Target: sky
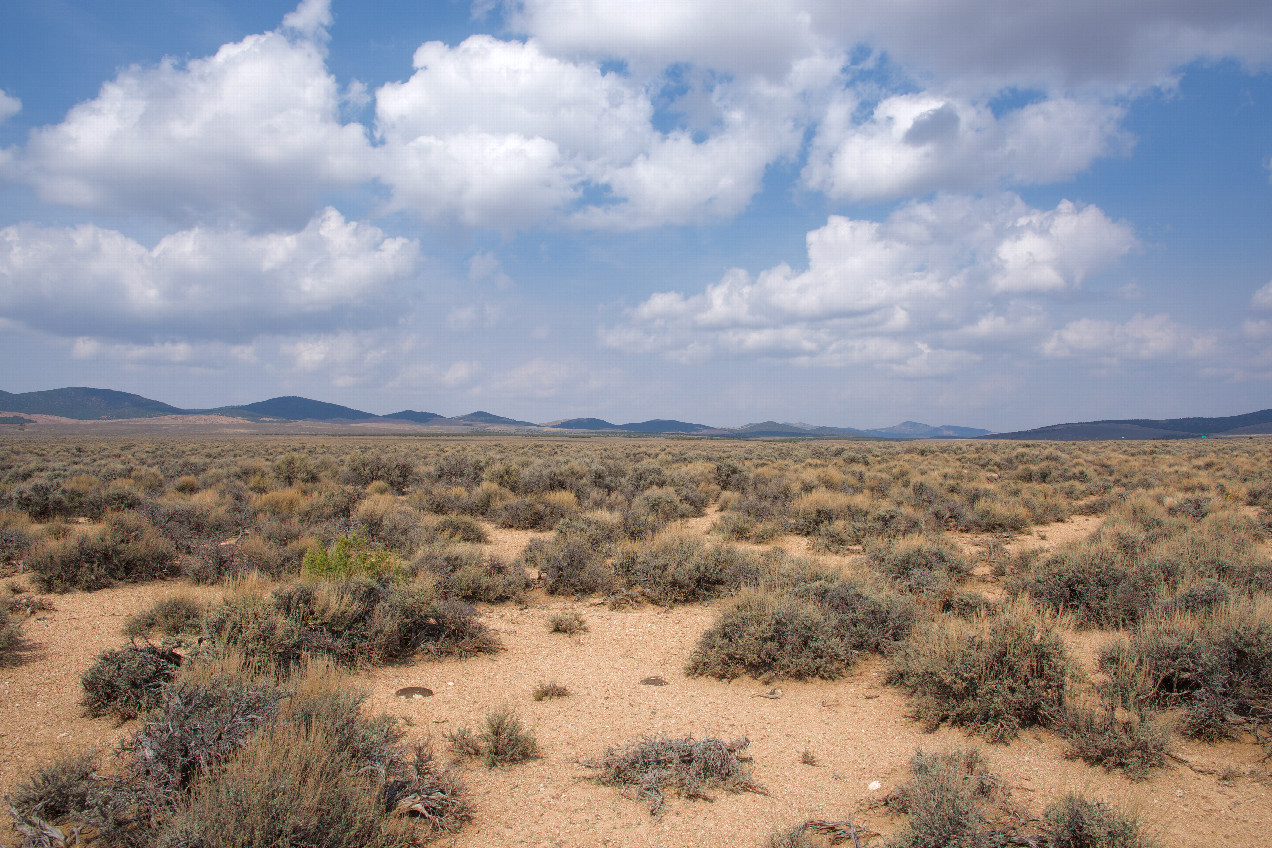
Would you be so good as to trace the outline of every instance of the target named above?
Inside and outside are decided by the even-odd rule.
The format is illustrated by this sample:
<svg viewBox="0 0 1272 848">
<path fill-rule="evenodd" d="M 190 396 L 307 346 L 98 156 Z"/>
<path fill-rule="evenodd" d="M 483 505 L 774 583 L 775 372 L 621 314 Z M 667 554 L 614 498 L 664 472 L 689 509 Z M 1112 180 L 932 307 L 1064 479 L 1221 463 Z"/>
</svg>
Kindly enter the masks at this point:
<svg viewBox="0 0 1272 848">
<path fill-rule="evenodd" d="M 1272 5 L 1264 0 L 630 0 L 423 0 L 411 4 L 323 0 L 5 0 L 0 22 L 0 389 L 16 392 L 83 385 L 126 390 L 191 409 L 297 394 L 383 414 L 407 408 L 455 416 L 480 409 L 535 422 L 594 415 L 618 423 L 666 417 L 722 426 L 769 420 L 867 428 L 913 420 L 1007 431 L 1075 420 L 1237 414 L 1272 407 Z"/>
</svg>

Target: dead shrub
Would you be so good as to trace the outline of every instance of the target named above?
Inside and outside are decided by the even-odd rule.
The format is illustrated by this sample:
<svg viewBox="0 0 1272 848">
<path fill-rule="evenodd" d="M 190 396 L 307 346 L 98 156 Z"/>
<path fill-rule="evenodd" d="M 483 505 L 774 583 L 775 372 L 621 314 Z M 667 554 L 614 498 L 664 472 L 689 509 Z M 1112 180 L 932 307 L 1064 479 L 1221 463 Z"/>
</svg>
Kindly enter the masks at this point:
<svg viewBox="0 0 1272 848">
<path fill-rule="evenodd" d="M 557 681 L 547 681 L 537 684 L 532 693 L 533 700 L 538 701 L 570 696 L 571 692 L 567 686 Z"/>
<path fill-rule="evenodd" d="M 713 801 L 710 791 L 716 789 L 732 792 L 751 792 L 766 794 L 739 755 L 750 743 L 744 738 L 728 742 L 713 737 L 696 740 L 692 737 L 675 738 L 643 737 L 622 745 L 609 748 L 600 759 L 583 764 L 597 771 L 593 778 L 603 785 L 618 787 L 624 792 L 648 804 L 651 815 L 659 815 L 664 807 L 666 792 L 673 791 L 681 797 Z"/>
<path fill-rule="evenodd" d="M 547 624 L 549 632 L 573 635 L 589 630 L 587 624 L 581 613 L 572 610 L 554 614 L 549 617 Z"/>
</svg>

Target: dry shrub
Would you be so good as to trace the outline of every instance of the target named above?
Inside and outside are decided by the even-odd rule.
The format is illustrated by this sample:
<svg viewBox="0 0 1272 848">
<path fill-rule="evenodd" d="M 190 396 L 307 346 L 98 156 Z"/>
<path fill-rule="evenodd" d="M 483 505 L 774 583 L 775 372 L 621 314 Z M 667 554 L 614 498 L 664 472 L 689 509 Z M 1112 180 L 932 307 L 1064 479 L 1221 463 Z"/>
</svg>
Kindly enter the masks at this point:
<svg viewBox="0 0 1272 848">
<path fill-rule="evenodd" d="M 923 536 L 911 536 L 893 540 L 887 540 L 868 546 L 867 555 L 873 568 L 907 589 L 918 592 L 947 589 L 970 573 L 971 563 L 961 549 L 951 542 L 937 537 Z"/>
<path fill-rule="evenodd" d="M 1078 708 L 1069 711 L 1065 718 L 1063 730 L 1069 746 L 1065 756 L 1082 760 L 1092 765 L 1101 765 L 1107 770 L 1119 769 L 1133 780 L 1144 780 L 1151 770 L 1165 766 L 1169 750 L 1169 733 L 1153 720 L 1145 717 L 1125 718 L 1113 710 L 1097 710 Z"/>
<path fill-rule="evenodd" d="M 571 492 L 556 491 L 509 499 L 491 510 L 491 518 L 501 527 L 523 530 L 552 530 L 562 520 L 577 512 L 577 499 Z"/>
<path fill-rule="evenodd" d="M 889 798 L 888 804 L 906 816 L 905 824 L 892 843 L 895 848 L 939 848 L 943 846 L 970 846 L 995 844 L 990 839 L 993 827 L 986 809 L 999 794 L 1000 786 L 997 778 L 986 771 L 986 762 L 975 748 L 940 753 L 916 752 L 910 764 L 911 778 Z"/>
<path fill-rule="evenodd" d="M 354 512 L 354 519 L 361 524 L 367 537 L 371 542 L 401 553 L 409 553 L 421 539 L 421 514 L 391 494 L 371 495 L 358 504 Z"/>
<path fill-rule="evenodd" d="M 438 518 L 425 526 L 423 530 L 423 537 L 429 540 L 444 540 L 468 543 L 483 544 L 489 542 L 489 535 L 480 522 L 471 517 L 463 515 L 446 515 Z"/>
<path fill-rule="evenodd" d="M 207 612 L 207 606 L 192 596 L 182 594 L 158 602 L 149 609 L 131 617 L 124 625 L 123 630 L 124 635 L 130 638 L 144 637 L 157 631 L 165 637 L 196 636 L 202 632 L 203 622 Z"/>
<path fill-rule="evenodd" d="M 1036 615 L 1028 608 L 1018 604 L 993 615 L 978 615 L 969 620 L 954 618 L 935 621 L 916 630 L 893 656 L 890 679 L 912 694 L 915 713 L 931 729 L 943 723 L 971 728 L 993 741 L 1009 741 L 1024 727 L 1053 725 L 1064 716 L 1068 674 L 1072 663 L 1053 621 Z"/>
<path fill-rule="evenodd" d="M 675 738 L 644 737 L 622 745 L 609 748 L 599 760 L 583 764 L 598 771 L 594 778 L 603 785 L 614 786 L 648 804 L 652 816 L 662 812 L 667 791 L 672 790 L 683 798 L 713 800 L 709 790 L 720 789 L 731 792 L 752 792 L 764 794 L 765 790 L 753 777 L 738 753 L 750 745 L 746 738 L 726 742 L 714 737 L 696 740 L 692 737 Z"/>
<path fill-rule="evenodd" d="M 65 538 L 47 541 L 36 548 L 28 558 L 27 564 L 33 572 L 36 585 L 41 591 L 64 592 L 74 589 L 89 591 L 107 587 L 119 582 L 140 582 L 158 579 L 171 573 L 175 563 L 175 550 L 171 543 L 158 534 L 150 523 L 132 512 L 110 515 L 104 528 L 82 532 Z"/>
<path fill-rule="evenodd" d="M 533 700 L 538 701 L 570 696 L 571 692 L 567 686 L 557 681 L 547 681 L 537 684 L 532 693 Z"/>
<path fill-rule="evenodd" d="M 1051 848 L 1152 848 L 1153 843 L 1144 833 L 1135 819 L 1116 812 L 1100 801 L 1091 801 L 1075 794 L 1070 793 L 1053 802 L 1045 809 L 1043 835 Z"/>
<path fill-rule="evenodd" d="M 563 595 L 579 595 L 608 592 L 616 585 L 617 581 L 614 571 L 602 554 L 583 541 L 571 538 L 555 537 L 551 539 L 535 539 L 522 551 L 522 560 L 526 566 L 539 572 L 544 587 L 550 594 Z"/>
<path fill-rule="evenodd" d="M 0 605 L 0 666 L 6 665 L 13 661 L 21 641 L 21 635 L 18 623 L 14 620 L 7 605 Z"/>
<path fill-rule="evenodd" d="M 551 615 L 548 620 L 547 624 L 549 632 L 572 635 L 587 631 L 588 627 L 586 621 L 580 613 L 571 610 Z"/>
<path fill-rule="evenodd" d="M 614 557 L 614 570 L 628 588 L 640 587 L 651 600 L 663 604 L 686 603 L 710 599 L 733 593 L 744 585 L 755 583 L 760 576 L 760 565 L 756 558 L 730 545 L 706 544 L 695 536 L 679 533 L 666 533 L 645 544 L 627 544 Z"/>
<path fill-rule="evenodd" d="M 538 744 L 533 733 L 510 706 L 502 706 L 487 714 L 484 730 L 479 735 L 466 726 L 445 735 L 451 750 L 462 757 L 480 757 L 487 768 L 518 763 L 540 756 Z"/>
<path fill-rule="evenodd" d="M 90 717 L 110 715 L 122 722 L 129 720 L 161 704 L 164 688 L 176 674 L 183 659 L 175 652 L 151 645 L 131 646 L 102 652 L 81 677 L 83 692 L 82 704 Z"/>
<path fill-rule="evenodd" d="M 408 573 L 428 572 L 436 577 L 438 594 L 443 597 L 454 597 L 471 602 L 497 603 L 521 599 L 530 583 L 521 565 L 484 552 L 475 546 L 453 545 L 432 545 L 420 551 L 408 566 Z"/>
<path fill-rule="evenodd" d="M 832 679 L 841 675 L 851 661 L 851 654 L 831 616 L 815 602 L 789 593 L 747 588 L 720 615 L 715 623 L 703 634 L 686 665 L 686 674 L 731 679 L 747 674 L 757 678 L 767 675 L 797 679 L 813 677 Z"/>
<path fill-rule="evenodd" d="M 466 656 L 500 649 L 497 637 L 476 620 L 475 610 L 458 600 L 440 598 L 432 581 L 424 577 L 410 581 L 378 582 L 364 580 L 303 582 L 281 586 L 268 597 L 249 591 L 230 598 L 210 614 L 207 629 L 217 642 L 285 667 L 297 665 L 306 654 L 321 654 L 350 665 L 376 663 L 422 654 L 433 656 Z"/>
<path fill-rule="evenodd" d="M 1143 622 L 1132 637 L 1128 648 L 1107 650 L 1101 664 L 1113 672 L 1114 663 L 1134 668 L 1152 682 L 1151 696 L 1160 706 L 1181 705 L 1186 709 L 1181 729 L 1188 736 L 1212 741 L 1232 736 L 1241 724 L 1272 716 L 1272 601 L 1266 595 L 1251 599 L 1239 599 L 1194 612 L 1180 611 Z M 1119 649 L 1129 653 L 1129 658 L 1119 657 Z"/>
</svg>

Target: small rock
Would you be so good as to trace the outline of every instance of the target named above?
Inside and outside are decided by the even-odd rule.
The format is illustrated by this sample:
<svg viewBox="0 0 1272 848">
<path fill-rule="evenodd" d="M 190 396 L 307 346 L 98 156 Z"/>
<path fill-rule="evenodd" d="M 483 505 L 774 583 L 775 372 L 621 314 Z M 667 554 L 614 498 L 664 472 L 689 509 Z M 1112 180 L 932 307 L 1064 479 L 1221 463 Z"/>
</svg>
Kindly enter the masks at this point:
<svg viewBox="0 0 1272 848">
<path fill-rule="evenodd" d="M 409 686 L 398 689 L 395 693 L 396 696 L 404 698 L 410 698 L 414 699 L 430 697 L 434 694 L 432 690 L 425 687 L 413 686 Z"/>
<path fill-rule="evenodd" d="M 869 783 L 867 789 L 872 792 L 877 791 L 882 787 L 881 782 L 876 780 Z"/>
<path fill-rule="evenodd" d="M 659 676 L 653 676 L 640 680 L 641 685 L 658 686 L 664 686 L 669 685 L 668 681 Z"/>
</svg>

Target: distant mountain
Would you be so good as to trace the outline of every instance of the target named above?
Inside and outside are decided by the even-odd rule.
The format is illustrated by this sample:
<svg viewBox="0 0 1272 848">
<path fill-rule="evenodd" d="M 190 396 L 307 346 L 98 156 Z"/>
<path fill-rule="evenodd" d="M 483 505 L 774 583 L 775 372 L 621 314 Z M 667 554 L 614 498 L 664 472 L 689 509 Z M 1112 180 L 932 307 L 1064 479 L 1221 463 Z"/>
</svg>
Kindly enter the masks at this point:
<svg viewBox="0 0 1272 848">
<path fill-rule="evenodd" d="M 906 421 L 891 427 L 870 430 L 866 433 L 884 438 L 918 439 L 945 438 L 973 438 L 988 434 L 990 431 L 984 429 L 947 425 L 933 426 L 913 421 Z"/>
<path fill-rule="evenodd" d="M 1196 417 L 1158 420 L 1146 419 L 1108 420 L 1051 425 L 1030 430 L 993 434 L 981 438 L 1025 440 L 1078 440 L 1167 439 L 1194 438 L 1213 435 L 1235 436 L 1272 434 L 1272 408 L 1237 416 L 1215 417 Z"/>
<path fill-rule="evenodd" d="M 0 408 L 7 412 L 49 415 L 78 420 L 132 419 L 184 414 L 184 410 L 134 394 L 114 390 L 83 387 L 66 388 L 20 393 L 0 392 Z"/>
<path fill-rule="evenodd" d="M 618 426 L 602 419 L 594 418 L 573 418 L 542 425 L 555 429 L 587 430 L 589 431 L 618 429 Z"/>
<path fill-rule="evenodd" d="M 697 424 L 673 420 L 656 419 L 643 422 L 619 425 L 617 429 L 635 433 L 652 434 L 692 434 L 715 429 L 705 425 Z"/>
<path fill-rule="evenodd" d="M 422 424 L 444 419 L 446 417 L 436 413 L 411 410 L 405 410 L 381 416 L 383 419 L 399 420 L 404 420 Z"/>
<path fill-rule="evenodd" d="M 249 404 L 212 410 L 216 414 L 232 415 L 239 410 L 249 413 L 253 416 L 273 418 L 295 421 L 331 421 L 346 420 L 353 421 L 377 418 L 374 414 L 344 406 L 296 396 L 283 396 Z"/>
<path fill-rule="evenodd" d="M 449 420 L 463 422 L 518 427 L 538 427 L 534 423 L 507 418 L 483 411 L 477 411 L 466 415 L 453 417 Z"/>
</svg>

